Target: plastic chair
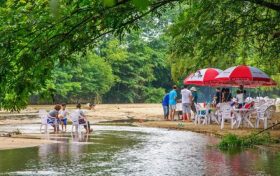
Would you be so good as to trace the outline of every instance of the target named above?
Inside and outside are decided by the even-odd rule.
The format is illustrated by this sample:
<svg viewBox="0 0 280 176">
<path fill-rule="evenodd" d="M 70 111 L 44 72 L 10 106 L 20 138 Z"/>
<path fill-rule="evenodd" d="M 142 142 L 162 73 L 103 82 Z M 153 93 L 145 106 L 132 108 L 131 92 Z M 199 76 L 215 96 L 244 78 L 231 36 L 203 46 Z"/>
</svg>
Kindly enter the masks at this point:
<svg viewBox="0 0 280 176">
<path fill-rule="evenodd" d="M 220 105 L 221 121 L 221 129 L 225 128 L 224 127 L 225 120 L 228 119 L 231 121 L 231 127 L 232 129 L 235 123 L 234 116 L 232 116 L 232 107 L 227 103 L 223 103 Z"/>
<path fill-rule="evenodd" d="M 80 114 L 79 112 L 75 110 L 76 111 L 71 112 L 69 116 L 72 122 L 72 133 L 74 130 L 74 126 L 76 130 L 74 131 L 79 132 L 83 131 L 81 129 L 82 126 L 83 128 L 85 124 L 88 128 L 88 123 L 86 119 L 84 119 L 84 123 L 80 123 L 79 118 L 80 120 Z"/>
<path fill-rule="evenodd" d="M 269 108 L 270 106 L 268 104 L 264 104 L 258 108 L 257 111 L 256 126 L 256 128 L 259 128 L 259 124 L 261 120 L 263 121 L 264 125 L 263 124 L 264 128 L 265 129 L 266 129 L 268 125 L 268 121 L 271 117 L 271 112 Z"/>
<path fill-rule="evenodd" d="M 42 133 L 42 129 L 44 126 L 44 130 L 46 134 L 48 131 L 48 126 L 51 126 L 51 122 L 50 124 L 48 119 L 50 118 L 46 110 L 42 109 L 40 109 L 38 113 L 38 114 L 41 119 L 40 133 L 41 131 Z"/>
<path fill-rule="evenodd" d="M 207 124 L 208 118 L 209 109 L 205 108 L 207 109 L 202 109 L 202 108 L 199 104 L 195 104 L 196 112 L 195 119 L 194 123 L 196 124 L 200 124 L 200 123 L 203 118 L 203 123 L 201 124 Z"/>
</svg>

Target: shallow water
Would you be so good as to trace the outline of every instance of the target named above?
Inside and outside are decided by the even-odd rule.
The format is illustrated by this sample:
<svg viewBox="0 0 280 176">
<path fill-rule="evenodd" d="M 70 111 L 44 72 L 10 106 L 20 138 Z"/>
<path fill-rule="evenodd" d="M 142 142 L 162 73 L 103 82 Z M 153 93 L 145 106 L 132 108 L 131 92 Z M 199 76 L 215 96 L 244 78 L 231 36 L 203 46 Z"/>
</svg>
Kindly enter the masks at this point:
<svg viewBox="0 0 280 176">
<path fill-rule="evenodd" d="M 217 143 L 217 138 L 190 132 L 151 128 L 116 126 L 94 126 L 95 132 L 89 136 L 83 135 L 77 135 L 71 136 L 70 134 L 58 135 L 51 139 L 60 141 L 60 143 L 52 144 L 45 144 L 39 147 L 19 149 L 7 150 L 0 151 L 0 174 L 7 175 L 118 175 L 141 175 L 145 176 L 166 175 L 221 175 L 225 176 L 230 175 L 280 175 L 280 156 L 279 151 L 275 151 L 265 148 L 252 149 L 240 152 L 224 153 L 212 146 Z M 22 132 L 38 131 L 38 125 L 23 125 L 21 126 L 0 126 L 0 131 L 19 128 Z"/>
</svg>

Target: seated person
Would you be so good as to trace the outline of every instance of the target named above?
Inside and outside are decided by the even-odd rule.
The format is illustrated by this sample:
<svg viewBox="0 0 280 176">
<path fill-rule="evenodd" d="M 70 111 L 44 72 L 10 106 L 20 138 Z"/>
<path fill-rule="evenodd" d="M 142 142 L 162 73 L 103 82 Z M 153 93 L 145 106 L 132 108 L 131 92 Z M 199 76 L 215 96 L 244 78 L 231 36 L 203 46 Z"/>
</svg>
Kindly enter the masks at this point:
<svg viewBox="0 0 280 176">
<path fill-rule="evenodd" d="M 243 108 L 250 109 L 254 108 L 254 101 L 252 101 L 247 103 L 243 106 L 245 107 Z"/>
<path fill-rule="evenodd" d="M 58 120 L 59 122 L 59 117 L 58 117 L 60 109 L 61 109 L 61 106 L 59 105 L 55 105 L 54 109 L 49 112 L 48 115 L 47 123 L 52 125 L 54 128 L 54 133 L 58 132 L 59 131 Z"/>
<path fill-rule="evenodd" d="M 79 115 L 79 124 L 81 124 L 85 123 L 87 120 L 87 124 L 88 125 L 84 125 L 85 130 L 86 128 L 87 133 L 89 133 L 93 131 L 90 127 L 90 125 L 89 120 L 88 122 L 86 116 L 87 115 L 85 115 L 83 110 L 81 110 L 81 105 L 79 102 L 76 107 L 77 107 L 77 111 Z"/>
<path fill-rule="evenodd" d="M 87 103 L 88 110 L 95 110 L 95 104 L 91 103 Z"/>
</svg>

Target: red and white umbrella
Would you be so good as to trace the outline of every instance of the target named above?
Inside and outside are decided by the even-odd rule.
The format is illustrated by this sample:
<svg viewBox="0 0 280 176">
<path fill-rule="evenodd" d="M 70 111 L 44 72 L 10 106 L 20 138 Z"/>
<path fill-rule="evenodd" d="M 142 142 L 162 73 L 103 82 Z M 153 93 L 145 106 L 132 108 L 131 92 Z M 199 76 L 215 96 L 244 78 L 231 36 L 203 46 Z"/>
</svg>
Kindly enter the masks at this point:
<svg viewBox="0 0 280 176">
<path fill-rule="evenodd" d="M 196 72 L 191 74 L 184 80 L 184 84 L 191 84 L 201 86 L 206 86 L 211 84 L 211 83 L 218 74 L 222 72 L 222 70 L 214 68 L 207 68 L 205 69 L 201 69 Z"/>
<path fill-rule="evenodd" d="M 275 86 L 276 82 L 272 80 L 269 76 L 262 71 L 257 68 L 249 66 L 244 65 L 241 65 L 237 66 L 231 67 L 221 72 L 214 80 L 215 84 L 217 85 L 221 84 L 222 85 L 230 85 L 232 86 L 243 85 L 247 87 L 269 86 Z"/>
</svg>

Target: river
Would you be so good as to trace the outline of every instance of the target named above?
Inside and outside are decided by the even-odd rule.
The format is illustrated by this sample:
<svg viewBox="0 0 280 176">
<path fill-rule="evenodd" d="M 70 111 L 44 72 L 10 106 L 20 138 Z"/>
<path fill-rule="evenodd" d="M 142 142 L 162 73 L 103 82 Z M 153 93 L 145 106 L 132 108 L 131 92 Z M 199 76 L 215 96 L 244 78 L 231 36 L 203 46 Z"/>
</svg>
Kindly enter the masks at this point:
<svg viewBox="0 0 280 176">
<path fill-rule="evenodd" d="M 215 147 L 218 141 L 216 137 L 191 132 L 152 128 L 121 126 L 93 126 L 95 132 L 90 135 L 82 135 L 60 134 L 56 136 L 51 136 L 51 139 L 59 141 L 59 143 L 51 144 L 46 144 L 36 147 L 19 149 L 5 150 L 0 151 L 0 175 L 64 175 L 110 175 L 121 176 L 125 175 L 142 176 L 179 176 L 184 175 L 193 176 L 210 176 L 219 175 L 223 176 L 252 175 L 280 175 L 280 155 L 279 151 L 263 147 L 241 151 L 223 152 Z M 0 130 L 18 128 L 25 133 L 32 129 L 30 125 L 24 125 L 22 126 L 0 126 Z"/>
</svg>

